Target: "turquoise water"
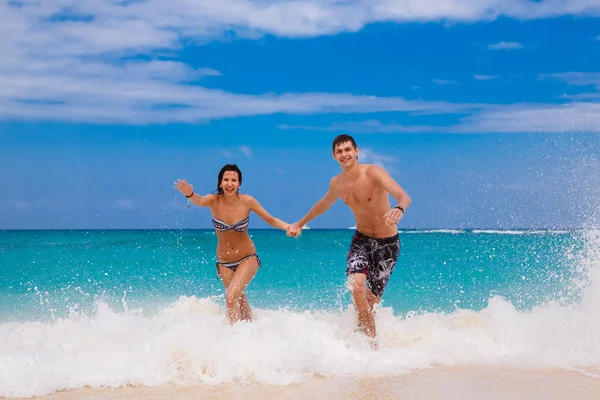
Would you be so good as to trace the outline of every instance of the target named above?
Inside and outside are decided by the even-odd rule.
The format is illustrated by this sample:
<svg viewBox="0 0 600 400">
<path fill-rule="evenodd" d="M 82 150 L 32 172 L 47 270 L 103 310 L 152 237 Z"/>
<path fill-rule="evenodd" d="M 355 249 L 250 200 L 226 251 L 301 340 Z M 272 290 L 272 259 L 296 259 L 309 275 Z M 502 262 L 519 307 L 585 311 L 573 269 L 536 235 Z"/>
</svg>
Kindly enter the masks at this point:
<svg viewBox="0 0 600 400">
<path fill-rule="evenodd" d="M 224 291 L 215 269 L 216 235 L 210 230 L 181 231 L 177 230 L 135 231 L 0 231 L 0 321 L 45 320 L 68 316 L 70 310 L 93 312 L 95 300 L 101 299 L 115 309 L 138 308 L 150 313 L 175 301 L 181 296 L 209 297 L 223 295 Z M 401 254 L 383 298 L 383 305 L 390 307 L 397 316 L 412 312 L 450 312 L 458 308 L 481 310 L 493 295 L 503 296 L 520 309 L 527 309 L 551 300 L 567 302 L 576 298 L 578 293 L 572 282 L 578 270 L 577 250 L 583 244 L 577 232 L 527 231 L 448 231 L 401 231 Z M 247 291 L 251 305 L 264 309 L 317 310 L 335 311 L 345 309 L 351 300 L 345 285 L 345 260 L 353 230 L 307 230 L 297 239 L 286 237 L 282 231 L 255 230 L 251 232 L 263 266 Z"/>
<path fill-rule="evenodd" d="M 215 258 L 216 235 L 211 231 L 158 231 L 0 231 L 0 397 L 40 396 L 59 390 L 87 387 L 190 385 L 214 385 L 248 383 L 284 385 L 316 377 L 340 377 L 400 374 L 435 366 L 497 366 L 517 368 L 564 369 L 595 375 L 600 368 L 600 320 L 596 317 L 600 301 L 600 232 L 546 231 L 401 231 L 401 254 L 376 315 L 378 351 L 374 351 L 359 330 L 346 285 L 345 260 L 353 230 L 306 230 L 299 239 L 288 238 L 280 231 L 250 230 L 263 264 L 247 293 L 255 314 L 253 322 L 230 325 L 225 314 L 222 284 L 216 275 Z"/>
</svg>

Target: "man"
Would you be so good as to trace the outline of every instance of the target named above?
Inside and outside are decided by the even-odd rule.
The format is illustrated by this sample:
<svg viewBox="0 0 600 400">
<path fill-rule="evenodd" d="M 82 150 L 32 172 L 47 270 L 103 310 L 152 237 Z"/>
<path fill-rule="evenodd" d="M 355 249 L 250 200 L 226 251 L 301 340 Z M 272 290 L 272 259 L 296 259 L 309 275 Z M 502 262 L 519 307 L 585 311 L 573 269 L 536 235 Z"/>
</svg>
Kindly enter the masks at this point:
<svg viewBox="0 0 600 400">
<path fill-rule="evenodd" d="M 358 316 L 359 326 L 368 337 L 375 338 L 376 334 L 373 306 L 379 302 L 393 270 L 400 252 L 400 243 L 397 225 L 411 203 L 411 199 L 407 194 L 390 176 L 382 167 L 366 164 L 359 164 L 358 160 L 359 150 L 354 139 L 350 135 L 342 134 L 333 139 L 332 150 L 334 159 L 340 164 L 342 171 L 331 179 L 328 191 L 301 220 L 289 226 L 287 234 L 298 238 L 304 225 L 330 208 L 339 196 L 353 212 L 356 220 L 356 229 L 347 258 L 347 274 L 353 300 Z M 398 201 L 397 206 L 391 207 L 388 194 L 392 196 Z"/>
</svg>

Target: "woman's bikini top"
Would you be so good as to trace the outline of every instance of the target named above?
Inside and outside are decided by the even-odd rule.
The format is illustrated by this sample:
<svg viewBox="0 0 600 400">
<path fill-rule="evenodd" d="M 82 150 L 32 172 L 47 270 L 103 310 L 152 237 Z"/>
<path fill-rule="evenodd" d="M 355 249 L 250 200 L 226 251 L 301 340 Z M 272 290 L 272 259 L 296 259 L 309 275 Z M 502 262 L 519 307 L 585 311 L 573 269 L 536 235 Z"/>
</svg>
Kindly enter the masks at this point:
<svg viewBox="0 0 600 400">
<path fill-rule="evenodd" d="M 237 232 L 241 232 L 245 231 L 248 227 L 249 223 L 249 216 L 245 218 L 232 225 L 230 225 L 223 221 L 213 217 L 212 220 L 213 225 L 217 231 L 223 232 L 233 230 Z"/>
</svg>

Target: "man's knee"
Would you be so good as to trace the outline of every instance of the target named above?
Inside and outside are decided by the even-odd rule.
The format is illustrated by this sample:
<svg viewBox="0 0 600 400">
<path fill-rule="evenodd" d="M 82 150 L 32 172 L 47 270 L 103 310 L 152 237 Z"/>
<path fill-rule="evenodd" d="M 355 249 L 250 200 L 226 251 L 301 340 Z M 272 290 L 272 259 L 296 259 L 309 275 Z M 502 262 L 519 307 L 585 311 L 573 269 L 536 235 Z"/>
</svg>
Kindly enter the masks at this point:
<svg viewBox="0 0 600 400">
<path fill-rule="evenodd" d="M 364 274 L 354 274 L 349 276 L 349 285 L 351 293 L 355 296 L 367 296 L 366 277 Z"/>
</svg>

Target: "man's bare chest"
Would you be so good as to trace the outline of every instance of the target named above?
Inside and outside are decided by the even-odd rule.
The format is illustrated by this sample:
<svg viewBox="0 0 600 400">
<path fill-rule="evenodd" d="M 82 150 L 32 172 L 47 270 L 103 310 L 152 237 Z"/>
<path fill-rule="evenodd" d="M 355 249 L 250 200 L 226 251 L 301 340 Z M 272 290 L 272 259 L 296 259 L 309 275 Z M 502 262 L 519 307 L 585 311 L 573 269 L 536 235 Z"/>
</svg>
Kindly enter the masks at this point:
<svg viewBox="0 0 600 400">
<path fill-rule="evenodd" d="M 354 184 L 345 184 L 340 187 L 339 192 L 340 197 L 347 205 L 352 206 L 362 206 L 369 205 L 373 200 L 376 194 L 373 185 L 358 182 Z"/>
</svg>

